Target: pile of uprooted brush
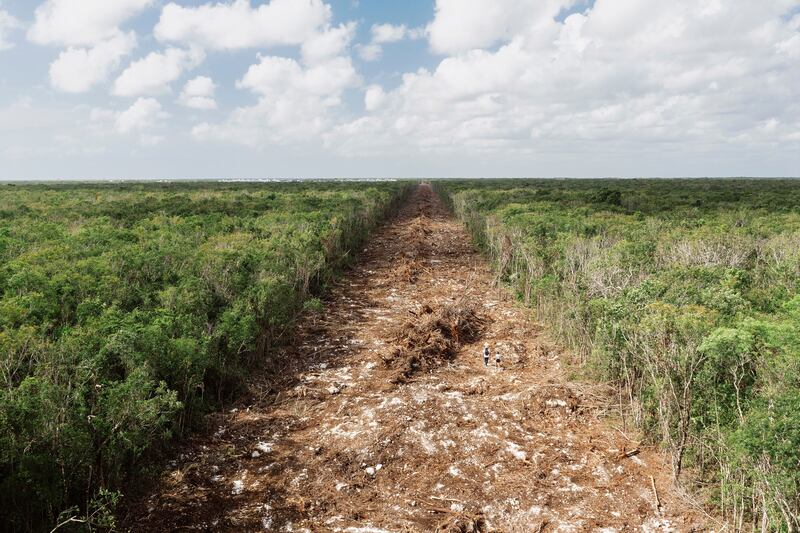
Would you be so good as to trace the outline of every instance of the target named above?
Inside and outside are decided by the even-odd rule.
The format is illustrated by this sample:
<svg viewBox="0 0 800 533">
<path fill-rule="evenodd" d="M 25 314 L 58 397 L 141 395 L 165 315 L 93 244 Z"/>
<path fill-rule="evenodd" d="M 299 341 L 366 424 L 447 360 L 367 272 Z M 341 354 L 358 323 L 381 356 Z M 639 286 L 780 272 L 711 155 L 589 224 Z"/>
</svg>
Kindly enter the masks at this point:
<svg viewBox="0 0 800 533">
<path fill-rule="evenodd" d="M 486 533 L 490 530 L 482 513 L 475 514 L 465 513 L 454 513 L 438 525 L 436 529 L 437 533 Z"/>
<path fill-rule="evenodd" d="M 404 252 L 396 256 L 394 260 L 397 265 L 395 268 L 395 275 L 401 280 L 408 283 L 415 283 L 422 272 L 427 270 L 423 264 L 424 258 L 428 256 L 428 243 L 426 239 L 431 232 L 427 219 L 424 215 L 421 215 L 414 220 L 410 226 L 410 234 L 406 236 L 407 239 Z"/>
<path fill-rule="evenodd" d="M 425 305 L 416 311 L 410 311 L 412 318 L 400 327 L 394 334 L 394 347 L 382 358 L 387 366 L 397 371 L 392 382 L 398 383 L 406 380 L 418 372 L 432 368 L 442 363 L 453 359 L 462 345 L 472 343 L 480 339 L 488 319 L 478 315 L 475 309 L 460 302 L 435 306 Z"/>
</svg>

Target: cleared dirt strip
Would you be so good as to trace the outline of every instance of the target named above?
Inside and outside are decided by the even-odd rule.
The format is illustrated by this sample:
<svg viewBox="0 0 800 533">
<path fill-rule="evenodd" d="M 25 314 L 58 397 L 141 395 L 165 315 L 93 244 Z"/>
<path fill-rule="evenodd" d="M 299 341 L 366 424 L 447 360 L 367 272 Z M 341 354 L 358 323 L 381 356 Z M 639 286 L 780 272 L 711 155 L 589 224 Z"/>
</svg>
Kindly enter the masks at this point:
<svg viewBox="0 0 800 533">
<path fill-rule="evenodd" d="M 570 382 L 562 368 L 559 349 L 541 337 L 529 311 L 515 303 L 504 289 L 494 287 L 492 269 L 472 247 L 463 226 L 450 217 L 428 185 L 422 185 L 397 217 L 375 235 L 356 264 L 326 298 L 323 313 L 309 313 L 297 329 L 292 346 L 279 352 L 273 369 L 253 378 L 250 397 L 217 418 L 215 430 L 195 438 L 169 467 L 154 490 L 129 506 L 126 526 L 136 531 L 292 531 L 374 533 L 387 532 L 676 531 L 709 530 L 700 513 L 688 507 L 672 486 L 666 463 L 659 453 L 631 440 L 602 416 L 610 401 L 602 387 Z M 482 354 L 484 342 L 492 347 L 490 366 L 485 368 Z M 494 365 L 495 348 L 502 354 L 500 369 Z"/>
</svg>

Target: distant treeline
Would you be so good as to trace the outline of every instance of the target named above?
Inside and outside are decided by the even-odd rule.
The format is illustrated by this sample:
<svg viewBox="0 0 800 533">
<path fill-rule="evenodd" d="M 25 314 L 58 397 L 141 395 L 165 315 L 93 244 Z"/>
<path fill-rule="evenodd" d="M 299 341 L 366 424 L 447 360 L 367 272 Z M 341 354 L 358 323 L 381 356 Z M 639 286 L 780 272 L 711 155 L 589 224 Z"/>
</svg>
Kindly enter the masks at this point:
<svg viewBox="0 0 800 533">
<path fill-rule="evenodd" d="M 800 526 L 800 180 L 502 180 L 437 182 L 437 187 L 468 227 L 478 245 L 495 260 L 499 275 L 577 355 L 586 370 L 617 385 L 627 413 L 652 441 L 671 453 L 675 476 L 690 484 L 738 528 L 796 532 Z"/>
<path fill-rule="evenodd" d="M 178 183 L 174 184 L 46 185 L 0 186 L 0 529 L 7 531 L 50 530 L 56 523 L 73 518 L 109 526 L 121 482 L 137 467 L 137 461 L 192 426 L 207 409 L 240 390 L 248 369 L 269 360 L 273 341 L 286 329 L 312 292 L 323 287 L 350 258 L 368 233 L 400 200 L 410 186 L 406 183 L 250 184 Z M 87 524 L 73 520 L 71 530 L 87 528 Z"/>
</svg>

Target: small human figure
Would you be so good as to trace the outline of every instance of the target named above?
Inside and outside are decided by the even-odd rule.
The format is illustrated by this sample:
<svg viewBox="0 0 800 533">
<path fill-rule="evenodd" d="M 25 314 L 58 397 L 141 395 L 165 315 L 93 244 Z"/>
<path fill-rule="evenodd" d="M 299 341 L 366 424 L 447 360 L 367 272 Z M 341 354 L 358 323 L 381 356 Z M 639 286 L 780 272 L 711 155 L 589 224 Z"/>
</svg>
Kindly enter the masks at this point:
<svg viewBox="0 0 800 533">
<path fill-rule="evenodd" d="M 489 367 L 488 366 L 490 355 L 490 351 L 488 343 L 484 344 L 483 355 L 484 363 L 485 367 Z"/>
<path fill-rule="evenodd" d="M 495 355 L 495 360 L 496 366 L 499 370 L 501 367 L 501 355 L 499 351 L 500 350 L 496 350 Z"/>
</svg>

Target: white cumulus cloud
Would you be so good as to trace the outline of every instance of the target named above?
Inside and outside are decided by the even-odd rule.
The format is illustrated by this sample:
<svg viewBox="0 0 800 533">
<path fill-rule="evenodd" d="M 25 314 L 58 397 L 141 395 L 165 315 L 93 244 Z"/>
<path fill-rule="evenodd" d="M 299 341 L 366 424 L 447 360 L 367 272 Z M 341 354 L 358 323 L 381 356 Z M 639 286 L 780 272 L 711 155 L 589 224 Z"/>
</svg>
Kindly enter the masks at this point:
<svg viewBox="0 0 800 533">
<path fill-rule="evenodd" d="M 217 104 L 215 98 L 215 93 L 217 85 L 211 78 L 204 76 L 199 76 L 186 83 L 180 96 L 179 102 L 183 105 L 190 108 L 202 110 L 212 110 L 217 108 Z"/>
<path fill-rule="evenodd" d="M 136 138 L 138 143 L 143 146 L 152 146 L 167 140 L 163 134 L 165 120 L 171 116 L 164 111 L 160 103 L 155 98 L 138 98 L 129 108 L 120 111 L 98 108 L 92 109 L 90 113 L 90 124 L 89 131 L 93 132 L 95 136 L 102 136 L 106 137 L 110 134 L 122 136 L 132 136 Z"/>
<path fill-rule="evenodd" d="M 386 94 L 383 88 L 378 85 L 370 85 L 365 92 L 365 109 L 369 112 L 379 109 L 386 99 Z"/>
<path fill-rule="evenodd" d="M 204 123 L 194 128 L 193 133 L 197 139 L 222 139 L 256 147 L 266 144 L 306 143 L 317 139 L 335 123 L 335 111 L 341 107 L 343 93 L 346 89 L 358 86 L 361 81 L 348 56 L 338 56 L 319 63 L 302 64 L 291 58 L 271 56 L 263 56 L 257 64 L 252 65 L 237 84 L 238 88 L 248 90 L 260 96 L 257 105 L 237 108 L 223 124 L 215 125 Z"/>
<path fill-rule="evenodd" d="M 381 45 L 373 43 L 367 43 L 369 44 L 358 45 L 357 47 L 359 55 L 364 61 L 375 61 L 379 60 L 382 56 L 383 52 L 383 48 Z"/>
<path fill-rule="evenodd" d="M 119 33 L 121 24 L 153 4 L 155 0 L 47 0 L 35 10 L 35 20 L 28 32 L 28 37 L 32 42 L 43 45 L 93 45 L 116 37 Z"/>
<path fill-rule="evenodd" d="M 408 28 L 404 25 L 394 25 L 386 23 L 373 25 L 371 29 L 372 37 L 372 42 L 379 44 L 392 43 L 405 39 L 408 34 Z"/>
<path fill-rule="evenodd" d="M 394 25 L 387 23 L 382 24 L 376 24 L 371 27 L 371 38 L 370 43 L 358 46 L 358 51 L 361 58 L 366 61 L 376 61 L 381 58 L 383 51 L 383 45 L 393 43 L 399 42 L 406 39 L 419 39 L 425 36 L 425 29 L 410 29 L 405 25 Z"/>
<path fill-rule="evenodd" d="M 139 145 L 146 146 L 153 146 L 166 140 L 164 136 L 157 132 L 162 131 L 164 121 L 171 116 L 164 111 L 160 103 L 155 98 L 139 98 L 127 109 L 119 112 L 103 110 L 93 110 L 92 117 L 95 121 L 101 123 L 110 121 L 115 131 L 121 135 L 136 135 Z"/>
<path fill-rule="evenodd" d="M 308 64 L 321 62 L 340 55 L 344 54 L 351 42 L 354 36 L 356 27 L 355 23 L 350 23 L 330 28 L 312 35 L 302 44 L 301 50 L 303 61 Z"/>
<path fill-rule="evenodd" d="M 12 48 L 13 44 L 10 39 L 11 33 L 16 30 L 21 28 L 22 26 L 21 22 L 11 15 L 6 11 L 0 9 L 0 51 Z"/>
<path fill-rule="evenodd" d="M 109 39 L 98 44 L 91 48 L 70 47 L 60 53 L 58 57 L 50 66 L 49 73 L 51 85 L 55 88 L 64 92 L 77 93 L 86 92 L 96 84 L 106 81 L 112 72 L 118 68 L 123 57 L 129 55 L 136 46 L 137 41 L 135 35 L 131 33 L 120 33 Z"/>
<path fill-rule="evenodd" d="M 577 0 L 437 0 L 435 18 L 428 28 L 431 47 L 435 52 L 443 54 L 452 54 L 479 48 L 485 48 L 510 39 L 521 32 L 548 25 L 560 10 L 575 4 Z M 629 0 L 621 0 L 621 3 L 636 3 Z"/>
<path fill-rule="evenodd" d="M 162 52 L 153 52 L 141 59 L 133 62 L 115 81 L 113 91 L 116 96 L 135 96 L 158 95 L 169 91 L 170 84 L 180 78 L 183 73 L 196 67 L 206 58 L 203 51 L 199 49 L 184 50 L 176 48 L 170 48 Z"/>
<path fill-rule="evenodd" d="M 331 8 L 320 0 L 274 0 L 256 7 L 252 6 L 250 0 L 235 0 L 229 3 L 209 3 L 194 7 L 185 7 L 171 2 L 164 7 L 154 33 L 158 40 L 175 42 L 217 50 L 229 50 L 286 45 L 301 45 L 329 23 L 332 15 Z"/>
<path fill-rule="evenodd" d="M 332 3 L 324 0 L 40 0 L 27 35 L 31 42 L 54 47 L 49 81 L 57 90 L 79 93 L 111 80 L 111 93 L 132 98 L 133 105 L 116 110 L 96 110 L 88 127 L 60 130 L 59 136 L 82 138 L 87 130 L 104 146 L 104 134 L 125 148 L 135 140 L 144 145 L 169 140 L 185 120 L 166 121 L 165 108 L 152 96 L 165 95 L 189 117 L 218 108 L 219 86 L 235 84 L 239 99 L 221 119 L 213 112 L 191 131 L 195 138 L 239 143 L 258 149 L 281 146 L 277 153 L 304 154 L 310 160 L 343 161 L 351 157 L 360 165 L 399 162 L 400 166 L 432 163 L 443 173 L 486 172 L 490 174 L 607 175 L 635 172 L 667 175 L 698 167 L 708 174 L 729 173 L 745 160 L 748 170 L 797 168 L 800 140 L 800 0 L 436 0 L 432 20 L 421 29 L 399 24 L 374 24 L 360 44 L 354 45 L 358 24 L 333 18 Z M 401 63 L 389 62 L 358 73 L 356 57 L 375 62 L 392 46 L 406 46 L 411 39 L 425 39 L 430 54 L 398 73 L 411 60 L 406 53 Z M 146 49 L 129 65 L 124 63 L 138 44 L 133 19 L 149 6 L 158 22 Z M 212 71 L 221 61 L 210 62 L 202 77 L 191 71 L 209 54 L 220 52 L 235 65 L 244 53 L 258 56 L 231 78 L 227 67 Z M 0 13 L 0 48 L 10 44 L 8 29 L 19 28 Z M 78 117 L 83 108 L 61 104 L 65 116 Z M 226 103 L 237 96 L 226 93 Z"/>
<path fill-rule="evenodd" d="M 119 133 L 125 134 L 133 132 L 141 132 L 153 128 L 161 120 L 168 118 L 169 115 L 164 112 L 160 103 L 156 100 L 152 98 L 138 98 L 126 111 L 120 112 L 116 119 L 116 126 Z"/>
<path fill-rule="evenodd" d="M 27 34 L 29 40 L 39 45 L 54 45 L 67 47 L 50 66 L 50 80 L 54 88 L 75 93 L 88 91 L 93 85 L 107 80 L 111 72 L 119 67 L 121 60 L 135 48 L 137 40 L 135 32 L 123 32 L 119 26 L 153 4 L 155 0 L 47 0 L 36 9 L 34 22 Z"/>
<path fill-rule="evenodd" d="M 761 150 L 769 141 L 787 151 L 796 150 L 800 108 L 800 78 L 795 49 L 798 38 L 797 0 L 730 0 L 701 3 L 690 0 L 597 0 L 592 8 L 560 20 L 556 15 L 576 3 L 570 0 L 437 0 L 435 20 L 427 27 L 431 49 L 445 56 L 435 69 L 405 73 L 398 88 L 383 94 L 376 88 L 367 89 L 364 107 L 370 114 L 337 125 L 325 134 L 326 145 L 348 156 L 363 153 L 406 154 L 413 150 L 431 154 L 511 154 L 512 160 L 555 161 L 581 168 L 585 163 L 563 160 L 563 153 L 602 153 L 605 162 L 617 155 L 629 161 L 663 156 L 665 150 L 681 150 L 686 161 L 692 153 L 700 160 L 708 154 L 741 154 L 742 150 Z"/>
<path fill-rule="evenodd" d="M 301 3 L 308 8 L 323 6 L 322 15 L 309 24 L 304 35 L 293 35 L 293 42 L 299 45 L 300 59 L 270 55 L 259 55 L 259 62 L 252 65 L 236 84 L 237 89 L 246 90 L 258 96 L 257 105 L 239 107 L 221 124 L 201 123 L 192 132 L 197 139 L 223 139 L 257 147 L 267 144 L 284 144 L 313 141 L 335 124 L 343 107 L 343 95 L 346 90 L 360 86 L 361 80 L 349 55 L 349 48 L 355 33 L 356 23 L 346 23 L 334 27 L 329 24 L 330 9 L 326 4 L 312 0 L 295 3 L 295 10 Z M 283 0 L 272 0 L 267 6 L 273 9 L 285 8 Z M 236 2 L 238 9 L 249 8 L 249 2 Z"/>
<path fill-rule="evenodd" d="M 237 83 L 237 87 L 247 89 L 259 94 L 274 98 L 279 97 L 288 92 L 297 92 L 315 95 L 329 99 L 336 99 L 345 88 L 354 86 L 357 82 L 358 77 L 349 58 L 343 57 L 334 58 L 324 63 L 314 65 L 306 68 L 291 58 L 272 56 L 263 56 L 258 64 L 252 65 L 242 79 Z"/>
</svg>

